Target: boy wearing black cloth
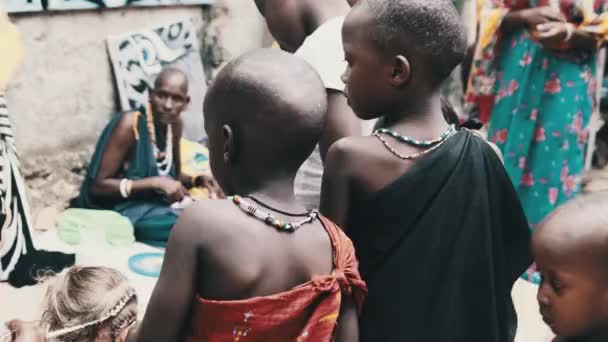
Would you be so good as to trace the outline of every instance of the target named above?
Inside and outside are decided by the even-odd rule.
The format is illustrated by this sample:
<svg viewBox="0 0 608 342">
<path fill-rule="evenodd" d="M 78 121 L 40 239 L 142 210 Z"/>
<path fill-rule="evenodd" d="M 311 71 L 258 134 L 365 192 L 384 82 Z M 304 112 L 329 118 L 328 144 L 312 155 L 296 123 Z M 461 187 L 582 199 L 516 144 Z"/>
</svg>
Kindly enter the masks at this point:
<svg viewBox="0 0 608 342">
<path fill-rule="evenodd" d="M 465 32 L 457 12 L 449 0 L 359 0 L 345 20 L 343 34 L 345 56 L 349 66 L 344 76 L 349 103 L 358 117 L 367 120 L 384 116 L 383 126 L 371 136 L 343 138 L 331 147 L 326 160 L 321 203 L 321 211 L 344 228 L 355 244 L 362 274 L 370 290 L 360 321 L 361 341 L 476 341 L 493 342 L 514 341 L 516 318 L 510 292 L 515 281 L 531 262 L 529 248 L 530 232 L 516 193 L 497 155 L 484 140 L 466 130 L 458 131 L 446 123 L 441 108 L 440 85 L 464 58 L 466 49 Z"/>
</svg>

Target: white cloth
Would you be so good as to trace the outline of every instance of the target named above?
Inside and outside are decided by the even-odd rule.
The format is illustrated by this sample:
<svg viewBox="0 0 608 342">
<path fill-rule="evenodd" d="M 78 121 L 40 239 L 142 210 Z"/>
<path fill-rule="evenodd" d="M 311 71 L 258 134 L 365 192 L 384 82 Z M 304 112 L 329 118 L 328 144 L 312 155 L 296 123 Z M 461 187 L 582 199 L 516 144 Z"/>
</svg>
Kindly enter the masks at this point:
<svg viewBox="0 0 608 342">
<path fill-rule="evenodd" d="M 345 60 L 342 42 L 341 31 L 345 17 L 341 16 L 328 20 L 310 35 L 305 40 L 301 46 L 296 52 L 295 55 L 307 61 L 319 74 L 326 88 L 340 91 L 344 91 L 344 84 L 341 79 L 341 76 L 347 68 L 347 64 Z"/>
<path fill-rule="evenodd" d="M 295 182 L 295 195 L 297 200 L 309 209 L 319 209 L 322 178 L 323 174 L 323 167 L 318 144 L 310 157 L 305 161 L 296 175 Z"/>
<path fill-rule="evenodd" d="M 305 39 L 301 47 L 296 51 L 295 55 L 307 61 L 318 73 L 326 89 L 344 91 L 344 84 L 340 78 L 347 67 L 344 56 L 341 33 L 344 17 L 340 16 L 327 21 Z M 296 176 L 295 183 L 295 194 L 297 199 L 309 209 L 318 209 L 320 200 L 321 185 L 323 172 L 323 164 L 318 145 L 312 154 L 304 163 Z M 362 134 L 370 134 L 374 122 L 362 122 Z"/>
</svg>

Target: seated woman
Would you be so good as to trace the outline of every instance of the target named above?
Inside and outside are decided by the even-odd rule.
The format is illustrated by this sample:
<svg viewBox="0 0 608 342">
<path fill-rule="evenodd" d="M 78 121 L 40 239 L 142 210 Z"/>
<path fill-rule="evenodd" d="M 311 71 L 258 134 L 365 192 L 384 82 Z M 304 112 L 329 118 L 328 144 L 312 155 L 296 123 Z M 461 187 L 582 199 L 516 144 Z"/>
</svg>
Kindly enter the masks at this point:
<svg viewBox="0 0 608 342">
<path fill-rule="evenodd" d="M 167 68 L 160 73 L 150 93 L 148 108 L 135 112 L 126 112 L 115 115 L 106 127 L 99 140 L 79 196 L 76 201 L 77 207 L 93 209 L 111 209 L 129 218 L 134 224 L 136 240 L 156 246 L 164 246 L 181 210 L 171 205 L 182 201 L 188 196 L 186 187 L 203 186 L 210 188 L 210 193 L 214 193 L 215 187 L 212 180 L 204 176 L 193 177 L 182 174 L 181 169 L 180 143 L 183 125 L 180 115 L 189 103 L 187 75 L 177 69 Z"/>
</svg>

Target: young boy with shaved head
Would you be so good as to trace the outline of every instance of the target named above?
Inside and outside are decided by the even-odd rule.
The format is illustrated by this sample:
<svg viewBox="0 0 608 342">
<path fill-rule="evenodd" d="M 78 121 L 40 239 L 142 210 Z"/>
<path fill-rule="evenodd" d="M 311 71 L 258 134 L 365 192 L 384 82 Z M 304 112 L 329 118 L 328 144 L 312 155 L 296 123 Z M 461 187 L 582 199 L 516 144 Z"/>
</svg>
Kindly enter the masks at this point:
<svg viewBox="0 0 608 342">
<path fill-rule="evenodd" d="M 450 0 L 359 0 L 346 18 L 343 29 L 343 44 L 348 67 L 343 77 L 346 84 L 345 93 L 356 115 L 365 120 L 383 117 L 382 127 L 369 136 L 343 138 L 330 147 L 326 160 L 320 211 L 341 225 L 353 240 L 360 263 L 360 272 L 370 288 L 360 321 L 362 341 L 472 341 L 499 342 L 514 341 L 516 317 L 511 298 L 511 288 L 516 280 L 531 262 L 527 223 L 516 194 L 498 156 L 489 144 L 475 134 L 447 124 L 442 112 L 440 85 L 463 59 L 467 47 L 463 25 Z"/>
<path fill-rule="evenodd" d="M 348 341 L 358 341 L 357 308 L 361 306 L 367 288 L 360 277 L 352 243 L 337 226 L 314 211 L 309 211 L 295 200 L 293 186 L 296 172 L 315 147 L 323 129 L 327 104 L 325 90 L 319 77 L 307 63 L 285 52 L 270 49 L 251 52 L 230 63 L 221 71 L 208 91 L 204 104 L 205 126 L 208 135 L 211 167 L 218 182 L 230 199 L 198 202 L 182 214 L 170 238 L 160 276 L 141 326 L 139 341 L 277 341 Z"/>
<path fill-rule="evenodd" d="M 595 342 L 608 341 L 608 192 L 580 196 L 558 208 L 541 223 L 533 235 L 532 250 L 541 279 L 537 297 L 543 319 L 557 336 L 554 342 Z"/>
</svg>

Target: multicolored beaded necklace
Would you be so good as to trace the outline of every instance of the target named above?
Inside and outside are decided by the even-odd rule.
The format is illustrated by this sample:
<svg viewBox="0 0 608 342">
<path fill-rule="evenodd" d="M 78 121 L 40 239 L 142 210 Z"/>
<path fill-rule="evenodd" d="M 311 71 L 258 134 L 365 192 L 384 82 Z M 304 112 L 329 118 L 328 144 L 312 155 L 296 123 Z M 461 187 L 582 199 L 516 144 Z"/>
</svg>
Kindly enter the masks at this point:
<svg viewBox="0 0 608 342">
<path fill-rule="evenodd" d="M 284 223 L 271 214 L 263 211 L 257 206 L 244 200 L 241 196 L 236 195 L 228 198 L 236 205 L 247 214 L 265 222 L 267 224 L 275 227 L 280 231 L 292 232 L 304 225 L 312 222 L 319 217 L 319 213 L 313 210 L 306 214 L 306 218 L 299 222 Z"/>
<path fill-rule="evenodd" d="M 391 153 L 403 160 L 411 160 L 419 158 L 439 148 L 446 140 L 457 132 L 455 126 L 451 125 L 439 138 L 431 140 L 424 140 L 422 141 L 408 137 L 387 129 L 377 129 L 372 135 L 378 138 Z M 406 143 L 418 147 L 431 147 L 416 154 L 405 155 L 401 154 L 394 148 L 380 135 L 381 133 L 386 134 L 394 138 L 400 142 Z"/>
<path fill-rule="evenodd" d="M 171 171 L 172 166 L 173 162 L 173 146 L 172 126 L 169 124 L 167 128 L 166 145 L 164 152 L 159 149 L 156 143 L 156 134 L 153 117 L 152 109 L 149 104 L 147 107 L 147 119 L 148 129 L 152 146 L 154 151 L 154 155 L 156 158 L 158 171 L 161 176 L 167 176 Z"/>
</svg>

